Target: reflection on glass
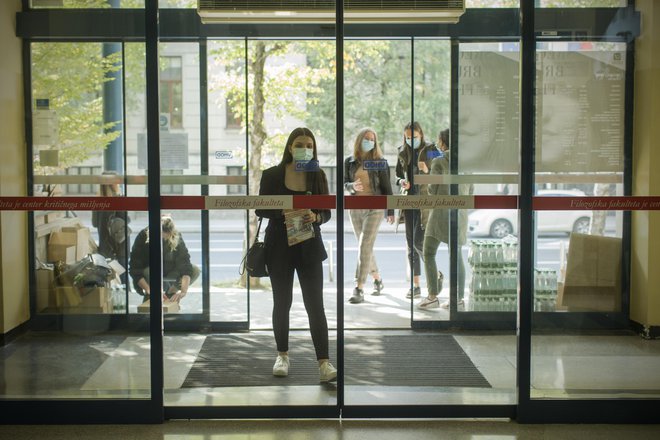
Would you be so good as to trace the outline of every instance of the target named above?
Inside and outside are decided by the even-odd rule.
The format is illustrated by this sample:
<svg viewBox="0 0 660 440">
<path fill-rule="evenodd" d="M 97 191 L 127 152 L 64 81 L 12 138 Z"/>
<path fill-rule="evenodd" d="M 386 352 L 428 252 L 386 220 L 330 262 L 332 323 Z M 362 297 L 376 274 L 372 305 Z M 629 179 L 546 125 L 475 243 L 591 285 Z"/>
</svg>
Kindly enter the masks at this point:
<svg viewBox="0 0 660 440">
<path fill-rule="evenodd" d="M 537 56 L 537 118 L 538 122 L 536 160 L 538 172 L 621 172 L 623 162 L 623 121 L 625 46 L 621 43 L 603 43 L 582 42 L 578 43 L 547 43 L 540 46 Z"/>
<path fill-rule="evenodd" d="M 458 143 L 459 149 L 458 168 L 461 173 L 517 173 L 519 168 L 519 111 L 518 107 L 519 85 L 519 49 L 517 43 L 477 43 L 460 45 L 459 61 L 458 122 Z"/>
</svg>

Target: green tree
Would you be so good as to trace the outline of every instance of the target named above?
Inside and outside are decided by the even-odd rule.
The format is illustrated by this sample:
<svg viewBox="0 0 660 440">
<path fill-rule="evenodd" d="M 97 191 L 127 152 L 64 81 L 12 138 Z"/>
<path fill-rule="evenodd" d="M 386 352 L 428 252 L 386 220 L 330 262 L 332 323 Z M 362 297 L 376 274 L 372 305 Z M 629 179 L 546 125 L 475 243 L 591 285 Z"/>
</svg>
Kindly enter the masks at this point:
<svg viewBox="0 0 660 440">
<path fill-rule="evenodd" d="M 65 168 L 85 161 L 94 152 L 102 151 L 108 144 L 119 136 L 120 132 L 105 132 L 116 126 L 121 121 L 103 123 L 103 83 L 110 80 L 106 74 L 121 69 L 119 53 L 103 58 L 100 43 L 33 43 L 32 48 L 32 95 L 34 99 L 48 98 L 51 109 L 56 111 L 58 123 L 58 139 L 56 144 L 50 147 L 60 151 L 59 160 L 60 168 Z M 39 170 L 38 160 L 36 164 Z"/>
<path fill-rule="evenodd" d="M 403 127 L 412 117 L 411 81 L 412 65 L 412 43 L 408 40 L 347 41 L 345 45 L 344 66 L 344 135 L 343 144 L 350 154 L 355 134 L 363 127 L 370 126 L 376 130 L 381 147 L 386 154 L 395 154 L 397 147 L 401 144 Z M 422 123 L 427 139 L 433 140 L 440 129 L 448 127 L 449 119 L 450 85 L 449 42 L 436 40 L 415 41 L 414 90 L 414 118 Z M 309 125 L 314 127 L 321 133 L 334 133 L 336 109 L 334 69 L 334 44 L 331 48 L 312 47 L 313 51 L 308 54 L 309 63 L 314 67 L 324 67 L 329 63 L 333 74 L 324 79 L 319 90 L 308 95 Z"/>
</svg>

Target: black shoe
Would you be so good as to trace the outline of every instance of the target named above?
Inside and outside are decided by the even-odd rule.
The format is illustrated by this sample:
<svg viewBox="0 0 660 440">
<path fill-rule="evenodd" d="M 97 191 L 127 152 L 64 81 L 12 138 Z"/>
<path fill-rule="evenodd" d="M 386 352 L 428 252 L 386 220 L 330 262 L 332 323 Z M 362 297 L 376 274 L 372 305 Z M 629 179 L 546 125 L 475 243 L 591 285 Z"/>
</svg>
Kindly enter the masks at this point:
<svg viewBox="0 0 660 440">
<path fill-rule="evenodd" d="M 410 288 L 407 294 L 406 293 L 406 298 L 410 298 L 412 297 L 416 298 L 421 297 L 421 291 L 420 287 L 414 287 L 414 289 L 410 290 Z"/>
<path fill-rule="evenodd" d="M 349 303 L 356 304 L 363 302 L 364 300 L 363 290 L 356 287 L 353 292 L 353 296 L 349 299 Z"/>
<path fill-rule="evenodd" d="M 381 280 L 374 280 L 373 289 L 371 295 L 375 296 L 379 296 L 380 295 L 382 290 L 384 287 L 384 285 L 381 278 Z"/>
</svg>

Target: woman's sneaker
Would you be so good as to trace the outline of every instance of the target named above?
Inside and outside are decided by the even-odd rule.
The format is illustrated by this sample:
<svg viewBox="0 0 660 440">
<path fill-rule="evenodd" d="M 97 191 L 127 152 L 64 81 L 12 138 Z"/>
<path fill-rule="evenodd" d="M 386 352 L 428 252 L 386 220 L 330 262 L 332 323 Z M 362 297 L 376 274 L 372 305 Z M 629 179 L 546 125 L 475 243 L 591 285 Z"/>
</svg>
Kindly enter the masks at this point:
<svg viewBox="0 0 660 440">
<path fill-rule="evenodd" d="M 290 364 L 288 355 L 278 355 L 273 368 L 273 375 L 279 377 L 284 377 L 288 376 L 288 372 Z"/>
<path fill-rule="evenodd" d="M 414 287 L 414 289 L 408 291 L 406 295 L 406 298 L 410 298 L 414 296 L 416 298 L 421 297 L 421 291 L 420 287 Z"/>
<path fill-rule="evenodd" d="M 353 292 L 353 294 L 351 298 L 349 298 L 349 303 L 353 304 L 357 304 L 362 302 L 364 301 L 364 297 L 363 290 L 356 287 Z"/>
<path fill-rule="evenodd" d="M 375 296 L 379 296 L 384 287 L 382 280 L 374 280 L 373 286 L 373 290 L 371 294 L 371 295 Z"/>
<path fill-rule="evenodd" d="M 330 382 L 336 380 L 337 372 L 336 368 L 328 361 L 325 361 L 319 366 L 320 382 Z"/>
<path fill-rule="evenodd" d="M 431 309 L 440 307 L 438 297 L 436 297 L 432 299 L 430 297 L 426 297 L 418 304 L 418 308 L 423 309 Z"/>
</svg>

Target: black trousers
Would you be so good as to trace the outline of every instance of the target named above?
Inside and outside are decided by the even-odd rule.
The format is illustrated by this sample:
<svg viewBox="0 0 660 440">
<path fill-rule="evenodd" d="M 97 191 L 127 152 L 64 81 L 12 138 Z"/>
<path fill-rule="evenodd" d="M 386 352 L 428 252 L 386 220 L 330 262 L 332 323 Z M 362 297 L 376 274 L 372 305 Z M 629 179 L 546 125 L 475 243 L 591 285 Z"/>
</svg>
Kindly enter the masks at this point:
<svg viewBox="0 0 660 440">
<path fill-rule="evenodd" d="M 289 314 L 293 298 L 293 280 L 295 270 L 301 287 L 304 305 L 308 316 L 311 334 L 315 349 L 317 359 L 329 359 L 328 328 L 323 299 L 323 274 L 322 261 L 304 256 L 301 245 L 274 250 L 274 254 L 268 260 L 268 267 L 272 287 L 274 304 L 272 315 L 274 334 L 278 352 L 289 352 Z"/>
<path fill-rule="evenodd" d="M 413 276 L 419 276 L 421 273 L 420 266 L 420 261 L 423 252 L 424 232 L 421 225 L 421 214 L 419 210 L 405 210 L 403 211 L 405 222 L 405 231 L 407 246 L 407 251 L 408 261 L 412 263 Z"/>
</svg>

